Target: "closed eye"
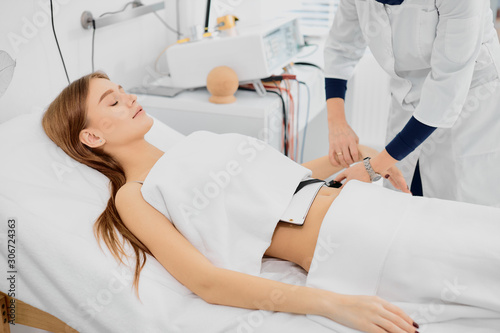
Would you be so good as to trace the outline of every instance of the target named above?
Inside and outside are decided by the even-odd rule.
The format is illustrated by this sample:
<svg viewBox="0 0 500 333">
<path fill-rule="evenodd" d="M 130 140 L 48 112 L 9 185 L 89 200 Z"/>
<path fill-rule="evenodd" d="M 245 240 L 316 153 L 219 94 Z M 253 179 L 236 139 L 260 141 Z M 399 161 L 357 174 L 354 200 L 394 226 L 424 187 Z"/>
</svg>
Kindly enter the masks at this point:
<svg viewBox="0 0 500 333">
<path fill-rule="evenodd" d="M 118 103 L 118 101 L 117 101 L 110 106 L 116 106 Z"/>
</svg>

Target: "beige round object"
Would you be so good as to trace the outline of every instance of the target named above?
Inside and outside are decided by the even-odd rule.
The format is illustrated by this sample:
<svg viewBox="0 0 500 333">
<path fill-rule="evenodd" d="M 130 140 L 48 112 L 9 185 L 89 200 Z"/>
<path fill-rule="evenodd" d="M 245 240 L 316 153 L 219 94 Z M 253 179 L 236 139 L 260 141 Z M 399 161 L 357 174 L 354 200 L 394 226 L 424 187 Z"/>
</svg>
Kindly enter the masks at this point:
<svg viewBox="0 0 500 333">
<path fill-rule="evenodd" d="M 219 66 L 211 70 L 207 77 L 207 89 L 212 95 L 209 99 L 210 102 L 218 104 L 225 104 L 232 103 L 236 101 L 234 94 L 237 90 L 239 85 L 238 77 L 234 70 L 229 67 L 225 66 Z"/>
</svg>

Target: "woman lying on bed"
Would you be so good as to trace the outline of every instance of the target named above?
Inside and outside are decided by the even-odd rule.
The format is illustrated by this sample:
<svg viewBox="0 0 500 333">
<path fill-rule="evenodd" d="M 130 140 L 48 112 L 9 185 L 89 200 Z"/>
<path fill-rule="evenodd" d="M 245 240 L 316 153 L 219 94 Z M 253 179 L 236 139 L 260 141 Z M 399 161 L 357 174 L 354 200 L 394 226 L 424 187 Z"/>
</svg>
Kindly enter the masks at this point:
<svg viewBox="0 0 500 333">
<path fill-rule="evenodd" d="M 99 171 L 108 177 L 111 183 L 111 197 L 105 210 L 94 225 L 97 239 L 102 239 L 119 260 L 125 253 L 119 241 L 121 236 L 132 245 L 136 255 L 136 264 L 134 286 L 138 288 L 139 274 L 146 261 L 146 253 L 152 255 L 180 282 L 208 303 L 253 309 L 260 309 L 323 316 L 343 325 L 367 332 L 415 332 L 418 325 L 398 307 L 376 296 L 344 295 L 325 290 L 302 286 L 295 286 L 216 266 L 183 236 L 167 217 L 145 200 L 141 192 L 142 183 L 164 153 L 143 139 L 154 122 L 138 104 L 136 96 L 126 93 L 122 87 L 112 82 L 103 73 L 93 73 L 74 82 L 62 91 L 49 107 L 43 119 L 43 126 L 48 136 L 72 158 Z M 291 261 L 309 271 L 323 218 L 341 190 L 323 186 L 316 197 L 302 226 L 279 222 L 273 231 L 271 242 L 264 255 Z M 303 164 L 312 171 L 312 177 L 324 179 L 339 171 L 330 165 L 326 157 Z M 394 184 L 407 191 L 398 169 L 387 172 Z M 361 153 L 366 156 L 372 152 L 369 148 L 360 146 Z M 268 302 L 278 293 L 280 301 Z M 196 156 L 199 151 L 193 151 L 187 155 Z M 303 172 L 303 168 L 297 165 L 298 171 Z"/>
</svg>

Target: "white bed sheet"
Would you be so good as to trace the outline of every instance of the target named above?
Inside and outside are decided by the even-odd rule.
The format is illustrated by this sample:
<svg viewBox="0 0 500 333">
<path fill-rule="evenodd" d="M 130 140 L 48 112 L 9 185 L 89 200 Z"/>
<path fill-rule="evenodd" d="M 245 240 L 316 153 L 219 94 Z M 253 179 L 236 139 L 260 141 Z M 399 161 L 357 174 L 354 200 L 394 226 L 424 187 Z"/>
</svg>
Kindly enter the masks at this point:
<svg viewBox="0 0 500 333">
<path fill-rule="evenodd" d="M 108 198 L 107 179 L 97 172 L 70 159 L 46 137 L 40 124 L 41 114 L 35 113 L 20 116 L 0 125 L 0 230 L 2 266 L 7 273 L 7 241 L 8 219 L 16 218 L 15 235 L 15 297 L 29 304 L 54 315 L 81 332 L 306 332 L 333 332 L 303 315 L 262 311 L 257 311 L 209 304 L 194 295 L 177 281 L 153 258 L 149 256 L 140 278 L 140 294 L 142 303 L 137 300 L 131 287 L 132 270 L 123 265 L 118 265 L 105 246 L 101 253 L 92 232 L 94 220 L 103 210 Z M 305 285 L 305 272 L 298 266 L 282 260 L 264 259 L 261 276 L 299 285 Z M 165 151 L 183 136 L 156 120 L 146 139 Z M 0 281 L 0 291 L 8 292 L 10 283 L 4 277 Z"/>
</svg>

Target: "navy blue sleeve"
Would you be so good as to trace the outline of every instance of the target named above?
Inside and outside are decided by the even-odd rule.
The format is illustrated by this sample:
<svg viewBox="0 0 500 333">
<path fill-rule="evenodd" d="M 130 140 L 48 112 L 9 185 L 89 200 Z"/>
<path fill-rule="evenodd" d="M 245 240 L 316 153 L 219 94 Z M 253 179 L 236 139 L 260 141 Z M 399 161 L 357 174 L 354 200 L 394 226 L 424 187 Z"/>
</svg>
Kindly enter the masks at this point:
<svg viewBox="0 0 500 333">
<path fill-rule="evenodd" d="M 341 98 L 345 100 L 345 96 L 347 88 L 347 80 L 338 79 L 332 78 L 325 78 L 325 84 L 326 100 L 330 99 L 331 98 Z"/>
<path fill-rule="evenodd" d="M 414 150 L 433 133 L 436 127 L 432 127 L 424 124 L 412 117 L 403 129 L 385 148 L 392 157 L 397 160 L 401 160 L 409 154 Z"/>
</svg>

